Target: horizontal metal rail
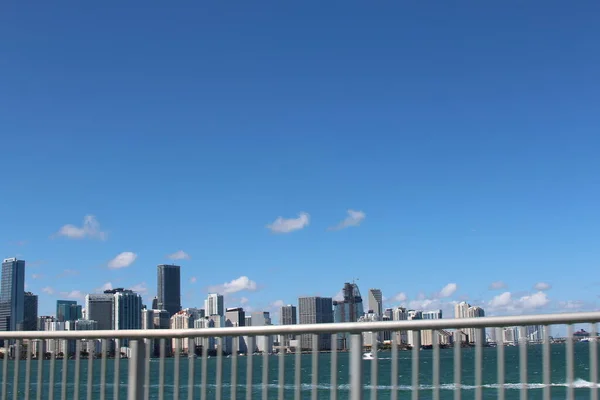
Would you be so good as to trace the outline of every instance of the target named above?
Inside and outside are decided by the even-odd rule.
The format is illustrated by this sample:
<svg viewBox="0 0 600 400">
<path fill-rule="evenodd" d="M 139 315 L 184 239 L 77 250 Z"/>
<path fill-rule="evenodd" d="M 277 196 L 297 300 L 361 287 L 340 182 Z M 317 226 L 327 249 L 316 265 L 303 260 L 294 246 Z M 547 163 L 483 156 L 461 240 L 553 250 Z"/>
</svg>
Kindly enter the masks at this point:
<svg viewBox="0 0 600 400">
<path fill-rule="evenodd" d="M 454 391 L 453 399 L 514 398 L 556 398 L 598 398 L 598 381 L 597 324 L 600 320 L 600 312 L 583 313 L 408 321 L 170 330 L 68 331 L 1 332 L 0 339 L 4 339 L 0 400 L 17 399 L 54 399 L 59 393 L 61 399 L 106 398 L 110 385 L 113 399 L 141 400 L 150 398 L 168 399 L 265 399 L 346 398 L 352 400 L 387 398 L 450 398 L 447 391 Z M 589 346 L 575 343 L 574 324 L 590 323 Z M 565 343 L 551 344 L 549 327 L 567 324 Z M 485 328 L 494 328 L 497 349 L 486 347 Z M 274 346 L 270 339 L 279 334 L 293 344 Z M 542 348 L 529 351 L 529 345 L 542 344 Z M 558 353 L 558 364 L 550 365 L 551 353 L 553 360 Z M 536 327 L 535 336 L 528 336 L 531 327 Z M 430 353 L 419 351 L 428 346 L 432 348 Z M 519 368 L 505 368 L 508 363 L 513 363 Z M 535 376 L 540 377 L 537 382 L 527 380 Z M 504 337 L 507 332 L 520 337 Z M 278 350 L 276 359 L 269 356 Z M 293 373 L 286 372 L 291 366 Z"/>
<path fill-rule="evenodd" d="M 305 334 L 361 333 L 366 332 L 436 330 L 489 328 L 513 326 L 546 325 L 572 324 L 583 323 L 600 323 L 600 312 L 587 312 L 585 313 L 569 313 L 490 317 L 451 319 L 371 322 L 333 323 L 261 326 L 217 328 L 189 329 L 116 330 L 58 331 L 12 331 L 0 332 L 0 339 L 108 339 L 163 338 L 167 339 L 196 337 L 200 338 L 274 335 L 283 334 L 297 335 Z"/>
</svg>

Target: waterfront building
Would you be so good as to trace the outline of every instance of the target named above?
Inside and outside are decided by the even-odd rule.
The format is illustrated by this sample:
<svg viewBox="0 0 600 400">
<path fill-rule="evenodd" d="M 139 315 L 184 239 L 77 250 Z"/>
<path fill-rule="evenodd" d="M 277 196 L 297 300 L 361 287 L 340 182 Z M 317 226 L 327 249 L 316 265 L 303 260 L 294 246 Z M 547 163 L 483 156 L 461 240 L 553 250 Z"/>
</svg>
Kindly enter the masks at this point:
<svg viewBox="0 0 600 400">
<path fill-rule="evenodd" d="M 24 317 L 22 327 L 23 331 L 33 331 L 37 330 L 38 308 L 38 296 L 30 292 L 24 292 Z"/>
<path fill-rule="evenodd" d="M 358 287 L 355 283 L 350 283 L 346 282 L 342 290 L 343 300 L 337 300 L 332 302 L 333 306 L 334 320 L 335 323 L 353 322 L 357 322 L 364 314 L 363 300 Z M 344 333 L 337 335 L 338 341 L 338 349 L 349 349 L 349 335 Z"/>
<path fill-rule="evenodd" d="M 14 258 L 8 258 L 3 260 L 2 265 L 2 273 L 0 281 L 0 331 L 12 331 L 21 330 L 24 317 L 25 277 L 25 261 Z"/>
<path fill-rule="evenodd" d="M 293 325 L 297 324 L 297 310 L 296 306 L 290 305 L 286 305 L 281 307 L 280 312 L 280 325 Z M 281 335 L 280 340 L 280 346 L 290 347 L 290 340 L 295 340 L 295 335 Z"/>
<path fill-rule="evenodd" d="M 193 315 L 185 311 L 179 311 L 179 312 L 170 317 L 170 329 L 189 329 L 194 327 L 194 322 L 195 320 Z M 193 340 L 191 341 L 187 338 L 172 338 L 172 345 L 173 349 L 179 348 L 180 352 L 188 353 L 190 350 L 190 342 L 193 348 Z"/>
<path fill-rule="evenodd" d="M 89 294 L 85 296 L 86 319 L 97 321 L 99 330 L 110 330 L 114 329 L 114 300 L 115 302 L 114 294 L 109 293 L 95 294 Z"/>
<path fill-rule="evenodd" d="M 299 324 L 333 323 L 333 300 L 329 297 L 300 297 L 298 303 Z M 318 336 L 318 341 L 317 348 L 320 350 L 331 350 L 331 336 L 324 334 Z M 300 345 L 302 349 L 312 349 L 313 343 L 313 337 L 309 334 L 301 335 Z"/>
<path fill-rule="evenodd" d="M 207 298 L 205 301 L 205 312 L 206 316 L 217 315 L 224 316 L 224 296 L 216 293 L 209 293 Z"/>
<path fill-rule="evenodd" d="M 153 309 L 158 309 L 165 310 L 169 313 L 169 317 L 181 310 L 181 289 L 180 266 L 172 265 L 157 265 L 157 303 L 155 308 L 153 304 Z"/>
<path fill-rule="evenodd" d="M 82 318 L 82 306 L 77 304 L 77 301 L 69 300 L 57 300 L 56 315 L 57 321 L 62 322 L 70 321 L 74 321 Z"/>
<path fill-rule="evenodd" d="M 376 314 L 379 320 L 383 317 L 383 298 L 382 293 L 380 289 L 376 289 L 370 288 L 368 295 L 368 311 L 372 311 L 375 315 Z"/>
</svg>

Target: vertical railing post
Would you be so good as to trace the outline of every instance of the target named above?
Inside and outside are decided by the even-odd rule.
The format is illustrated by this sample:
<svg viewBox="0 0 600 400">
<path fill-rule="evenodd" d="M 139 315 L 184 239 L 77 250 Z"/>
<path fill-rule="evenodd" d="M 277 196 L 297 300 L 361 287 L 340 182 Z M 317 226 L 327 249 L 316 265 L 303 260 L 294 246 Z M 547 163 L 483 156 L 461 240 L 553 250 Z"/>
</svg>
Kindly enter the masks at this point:
<svg viewBox="0 0 600 400">
<path fill-rule="evenodd" d="M 363 400 L 363 363 L 362 359 L 363 345 L 362 333 L 351 333 L 350 356 L 350 400 Z"/>
<path fill-rule="evenodd" d="M 142 339 L 136 339 L 134 340 L 130 340 L 130 354 L 128 372 L 128 400 L 142 400 L 144 395 L 145 367 L 145 347 Z"/>
</svg>

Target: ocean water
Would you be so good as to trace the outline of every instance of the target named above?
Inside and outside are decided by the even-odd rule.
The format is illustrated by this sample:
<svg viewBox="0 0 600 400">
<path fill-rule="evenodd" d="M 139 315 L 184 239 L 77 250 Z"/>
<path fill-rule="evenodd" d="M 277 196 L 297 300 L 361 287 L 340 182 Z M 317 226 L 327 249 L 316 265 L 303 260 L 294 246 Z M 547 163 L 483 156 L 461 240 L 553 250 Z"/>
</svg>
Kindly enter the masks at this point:
<svg viewBox="0 0 600 400">
<path fill-rule="evenodd" d="M 505 399 L 520 399 L 520 389 L 525 385 L 529 390 L 529 399 L 541 399 L 543 394 L 542 345 L 528 346 L 528 377 L 526 383 L 520 382 L 518 347 L 505 347 Z M 453 399 L 456 391 L 461 390 L 462 399 L 473 399 L 475 395 L 474 376 L 474 349 L 462 349 L 462 385 L 460 389 L 454 384 L 453 367 L 453 349 L 440 350 L 440 385 L 441 399 Z M 574 399 L 590 399 L 591 393 L 599 387 L 591 384 L 589 344 L 584 343 L 574 345 Z M 567 399 L 566 368 L 566 355 L 564 345 L 551 345 L 551 399 Z M 262 398 L 264 388 L 262 384 L 262 356 L 253 356 L 253 385 L 246 385 L 246 367 L 247 357 L 239 357 L 236 390 L 236 398 L 245 400 L 247 388 L 251 390 L 255 399 Z M 498 395 L 496 349 L 486 347 L 483 351 L 483 399 L 495 399 Z M 207 386 L 202 387 L 202 358 L 194 359 L 194 384 L 195 398 L 200 398 L 202 390 L 206 391 L 206 399 L 215 399 L 218 390 L 215 384 L 217 361 L 214 357 L 207 360 Z M 389 399 L 391 395 L 391 352 L 379 351 L 377 393 L 377 399 Z M 419 399 L 432 399 L 432 351 L 423 349 L 420 353 Z M 411 384 L 411 352 L 399 353 L 399 399 L 408 398 L 413 388 Z M 331 393 L 330 354 L 319 354 L 318 387 L 318 399 L 328 399 Z M 349 361 L 347 353 L 338 353 L 338 399 L 346 399 L 349 395 Z M 52 383 L 55 388 L 55 398 L 60 398 L 60 383 L 63 360 L 57 360 L 56 365 L 56 375 L 53 384 L 49 377 L 49 361 L 44 361 L 44 374 L 42 388 L 42 399 L 49 399 L 48 390 Z M 268 399 L 277 399 L 279 386 L 278 377 L 278 355 L 269 356 L 269 383 L 266 387 Z M 302 355 L 302 398 L 310 398 L 312 387 L 311 355 Z M 294 355 L 285 355 L 285 399 L 294 399 Z M 165 359 L 165 383 L 163 388 L 166 400 L 174 397 L 174 359 Z M 150 399 L 157 399 L 161 388 L 159 377 L 159 361 L 153 358 L 150 363 Z M 221 391 L 224 399 L 231 399 L 231 358 L 224 358 Z M 188 359 L 183 357 L 180 362 L 179 385 L 180 398 L 187 399 Z M 107 364 L 106 399 L 113 399 L 114 383 L 114 360 L 108 359 Z M 370 399 L 372 392 L 371 369 L 372 361 L 363 361 L 365 398 Z M 100 398 L 100 360 L 93 360 L 93 399 Z M 81 398 L 85 398 L 87 392 L 88 360 L 81 360 L 80 389 Z M 126 399 L 128 360 L 121 360 L 120 398 Z M 31 383 L 29 388 L 31 399 L 37 394 L 37 360 L 31 362 Z M 68 399 L 76 398 L 74 391 L 74 361 L 70 360 L 68 370 Z M 21 361 L 18 399 L 25 398 L 25 361 Z M 14 388 L 13 381 L 14 361 L 9 361 L 8 382 L 3 382 L 11 399 Z"/>
</svg>

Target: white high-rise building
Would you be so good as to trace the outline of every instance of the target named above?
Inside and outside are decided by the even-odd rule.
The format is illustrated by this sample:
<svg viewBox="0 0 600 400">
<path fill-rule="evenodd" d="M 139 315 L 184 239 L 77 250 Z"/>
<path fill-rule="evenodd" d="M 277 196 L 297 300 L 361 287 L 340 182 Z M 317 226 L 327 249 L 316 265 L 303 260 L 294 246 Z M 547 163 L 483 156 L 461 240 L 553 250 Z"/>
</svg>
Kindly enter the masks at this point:
<svg viewBox="0 0 600 400">
<path fill-rule="evenodd" d="M 217 315 L 224 316 L 224 300 L 223 295 L 218 294 L 214 293 L 210 293 L 205 301 L 205 316 Z"/>
<path fill-rule="evenodd" d="M 398 307 L 393 310 L 392 314 L 393 318 L 393 321 L 404 321 L 408 320 L 408 313 L 405 307 Z M 403 331 L 396 332 L 396 344 L 408 344 L 408 335 L 406 330 L 401 330 Z"/>
<path fill-rule="evenodd" d="M 97 321 L 99 330 L 110 330 L 114 329 L 114 294 L 110 293 L 103 293 L 101 294 L 90 294 L 86 295 L 85 299 L 86 319 Z"/>
<path fill-rule="evenodd" d="M 193 315 L 184 311 L 179 311 L 170 318 L 170 329 L 189 329 L 194 327 L 194 319 Z M 188 353 L 190 349 L 190 339 L 186 338 L 180 339 L 176 338 L 172 340 L 172 346 L 174 350 L 178 348 L 180 352 Z"/>
</svg>

